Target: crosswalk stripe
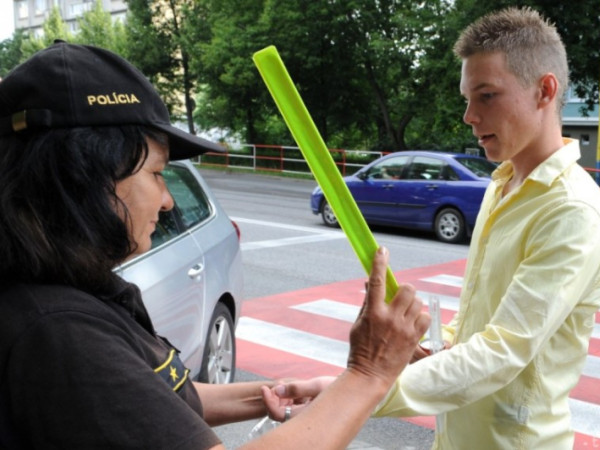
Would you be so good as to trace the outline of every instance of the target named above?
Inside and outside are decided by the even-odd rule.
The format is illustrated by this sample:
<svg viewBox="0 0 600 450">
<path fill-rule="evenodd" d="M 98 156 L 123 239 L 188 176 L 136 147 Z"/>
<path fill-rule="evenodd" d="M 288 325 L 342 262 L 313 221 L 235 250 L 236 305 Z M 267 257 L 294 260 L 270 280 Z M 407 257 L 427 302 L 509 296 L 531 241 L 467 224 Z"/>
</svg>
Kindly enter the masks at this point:
<svg viewBox="0 0 600 450">
<path fill-rule="evenodd" d="M 259 320 L 248 317 L 240 317 L 236 331 L 237 338 L 297 355 L 340 367 L 346 367 L 349 348 L 349 343 L 317 335 Z"/>
<path fill-rule="evenodd" d="M 582 374 L 593 378 L 600 379 L 600 357 L 588 354 L 582 373 Z M 599 418 L 600 423 L 600 415 Z"/>
<path fill-rule="evenodd" d="M 351 323 L 356 321 L 360 308 L 359 306 L 342 303 L 326 299 L 317 300 L 292 306 L 293 309 L 317 315 L 336 319 Z"/>
<path fill-rule="evenodd" d="M 438 284 L 460 288 L 462 287 L 463 277 L 451 275 L 444 274 L 440 274 L 435 276 L 423 278 L 420 280 L 433 283 Z"/>
<path fill-rule="evenodd" d="M 570 398 L 569 403 L 572 415 L 571 420 L 572 427 L 574 431 L 584 434 L 596 437 L 600 437 L 600 405 L 598 405 Z"/>
<path fill-rule="evenodd" d="M 300 236 L 271 240 L 259 241 L 243 243 L 240 245 L 242 250 L 252 250 L 266 248 L 271 248 L 289 245 L 296 245 L 300 243 L 309 243 L 318 242 L 335 239 L 340 239 L 346 237 L 343 235 L 329 233 L 327 234 L 323 234 Z"/>
</svg>

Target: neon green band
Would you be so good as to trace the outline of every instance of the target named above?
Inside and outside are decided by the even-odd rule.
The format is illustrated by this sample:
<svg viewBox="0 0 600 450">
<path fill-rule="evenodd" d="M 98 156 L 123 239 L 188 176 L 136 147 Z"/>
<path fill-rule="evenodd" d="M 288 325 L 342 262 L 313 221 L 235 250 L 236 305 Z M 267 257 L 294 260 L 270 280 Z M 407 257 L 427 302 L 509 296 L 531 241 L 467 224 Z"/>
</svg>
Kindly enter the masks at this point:
<svg viewBox="0 0 600 450">
<path fill-rule="evenodd" d="M 359 209 L 340 173 L 290 77 L 275 47 L 270 46 L 253 54 L 253 59 L 267 87 L 300 149 L 324 195 L 332 209 L 341 227 L 345 233 L 367 274 L 371 272 L 373 258 L 378 246 Z M 390 302 L 398 289 L 398 285 L 390 268 L 388 266 L 386 278 L 386 302 Z"/>
</svg>

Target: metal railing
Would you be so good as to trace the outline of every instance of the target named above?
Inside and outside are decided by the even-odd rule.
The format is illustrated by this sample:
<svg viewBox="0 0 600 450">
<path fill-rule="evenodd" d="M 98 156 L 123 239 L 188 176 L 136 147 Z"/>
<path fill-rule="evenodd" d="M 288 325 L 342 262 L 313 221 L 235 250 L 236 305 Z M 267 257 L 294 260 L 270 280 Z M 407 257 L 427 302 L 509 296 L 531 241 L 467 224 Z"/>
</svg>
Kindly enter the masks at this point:
<svg viewBox="0 0 600 450">
<path fill-rule="evenodd" d="M 204 166 L 212 166 L 246 170 L 312 175 L 310 169 L 298 147 L 290 146 L 251 144 L 242 144 L 235 148 L 229 148 L 225 153 L 209 153 L 198 157 L 197 161 Z M 332 158 L 343 176 L 352 174 L 367 164 L 390 152 L 359 150 L 329 149 Z"/>
<path fill-rule="evenodd" d="M 245 170 L 296 174 L 312 176 L 310 169 L 298 147 L 292 146 L 267 145 L 259 144 L 241 144 L 236 147 L 229 148 L 223 153 L 208 153 L 197 158 L 197 162 L 204 166 L 209 166 L 240 169 Z M 340 149 L 328 149 L 340 173 L 344 176 L 352 174 L 371 162 L 391 152 L 381 151 L 353 150 Z M 596 181 L 600 186 L 600 169 L 583 167 Z"/>
</svg>

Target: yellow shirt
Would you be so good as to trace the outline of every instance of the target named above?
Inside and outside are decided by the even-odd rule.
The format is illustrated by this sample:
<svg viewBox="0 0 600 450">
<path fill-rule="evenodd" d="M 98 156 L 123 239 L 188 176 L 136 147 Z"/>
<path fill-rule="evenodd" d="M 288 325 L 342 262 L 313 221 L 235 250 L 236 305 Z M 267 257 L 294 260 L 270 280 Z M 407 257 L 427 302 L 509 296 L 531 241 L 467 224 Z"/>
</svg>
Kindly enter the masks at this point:
<svg viewBox="0 0 600 450">
<path fill-rule="evenodd" d="M 591 177 L 576 162 L 580 155 L 578 142 L 565 139 L 565 145 L 535 169 L 521 186 L 502 198 L 502 188 L 512 175 L 512 163 L 504 162 L 495 172 L 483 200 L 472 238 L 458 312 L 444 331 L 444 339 L 453 343 L 453 347 L 407 367 L 375 411 L 374 416 L 441 415 L 442 433 L 437 433 L 433 449 L 493 449 L 572 449 L 574 438 L 570 425 L 568 394 L 577 383 L 586 359 L 588 344 L 594 324 L 594 314 L 600 306 L 600 190 Z"/>
</svg>

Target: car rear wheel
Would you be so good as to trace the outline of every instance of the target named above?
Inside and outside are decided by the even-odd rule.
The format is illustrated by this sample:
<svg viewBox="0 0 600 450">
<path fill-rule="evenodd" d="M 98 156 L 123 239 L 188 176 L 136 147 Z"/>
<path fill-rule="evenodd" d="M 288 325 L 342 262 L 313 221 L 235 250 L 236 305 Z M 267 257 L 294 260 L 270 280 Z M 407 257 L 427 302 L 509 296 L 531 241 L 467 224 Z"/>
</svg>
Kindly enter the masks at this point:
<svg viewBox="0 0 600 450">
<path fill-rule="evenodd" d="M 235 373 L 235 362 L 236 352 L 233 319 L 230 312 L 224 304 L 218 303 L 215 308 L 210 324 L 205 345 L 202 366 L 198 379 L 200 382 L 215 384 L 226 384 L 233 381 Z"/>
<path fill-rule="evenodd" d="M 327 226 L 336 228 L 340 226 L 331 207 L 327 201 L 323 200 L 321 207 L 321 215 L 323 221 Z"/>
<path fill-rule="evenodd" d="M 437 215 L 435 219 L 434 228 L 435 233 L 438 239 L 441 241 L 449 243 L 456 243 L 460 242 L 464 239 L 466 230 L 465 227 L 465 223 L 461 213 L 457 210 L 453 208 L 443 208 Z"/>
</svg>

